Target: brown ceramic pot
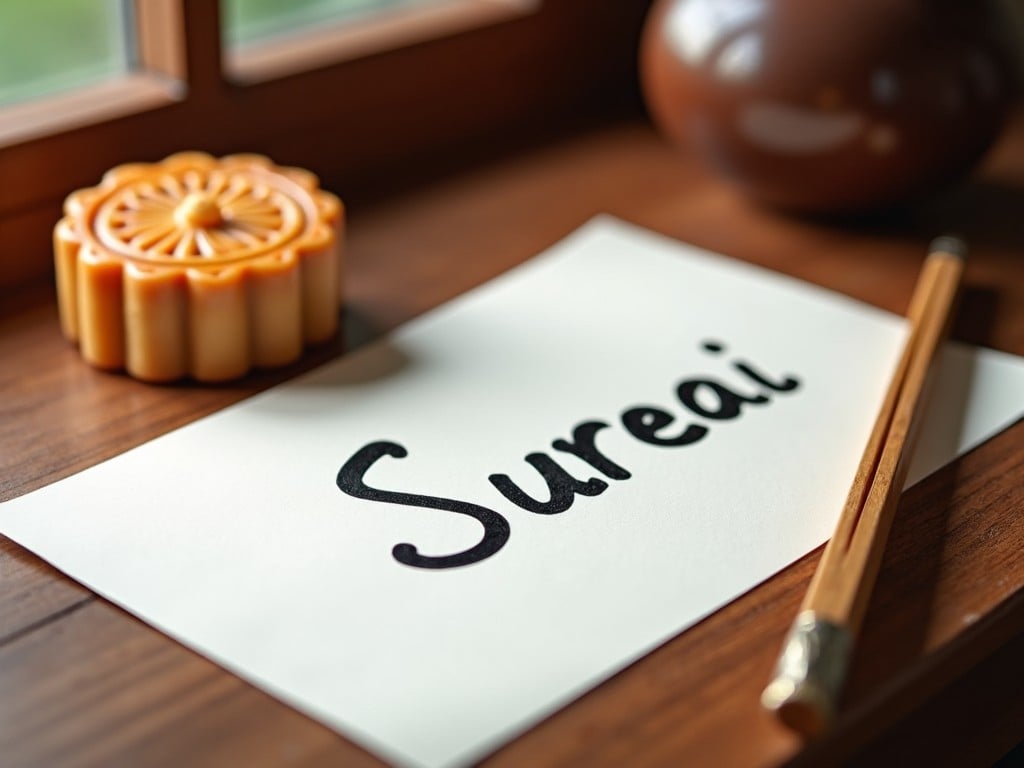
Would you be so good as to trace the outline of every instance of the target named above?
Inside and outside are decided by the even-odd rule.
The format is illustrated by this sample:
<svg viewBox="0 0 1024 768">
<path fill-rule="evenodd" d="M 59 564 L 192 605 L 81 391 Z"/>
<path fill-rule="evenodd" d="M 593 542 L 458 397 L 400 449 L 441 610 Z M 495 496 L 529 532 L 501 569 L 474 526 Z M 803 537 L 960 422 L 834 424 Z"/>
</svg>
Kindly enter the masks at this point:
<svg viewBox="0 0 1024 768">
<path fill-rule="evenodd" d="M 757 199 L 779 207 L 816 212 L 855 212 L 909 200 L 943 184 L 967 170 L 997 135 L 1014 93 L 1006 46 L 1001 39 L 996 6 L 972 0 L 658 0 L 647 22 L 641 53 L 641 72 L 645 98 L 656 123 L 671 140 L 694 152 Z"/>
</svg>

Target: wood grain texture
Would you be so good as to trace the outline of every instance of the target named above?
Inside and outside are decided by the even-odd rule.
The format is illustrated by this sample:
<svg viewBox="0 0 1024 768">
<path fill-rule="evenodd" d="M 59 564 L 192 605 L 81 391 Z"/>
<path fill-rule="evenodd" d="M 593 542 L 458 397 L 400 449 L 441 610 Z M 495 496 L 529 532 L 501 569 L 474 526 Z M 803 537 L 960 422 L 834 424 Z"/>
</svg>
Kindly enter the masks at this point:
<svg viewBox="0 0 1024 768">
<path fill-rule="evenodd" d="M 1006 657 L 1024 628 L 1024 424 L 1018 424 L 905 493 L 892 530 L 835 735 L 806 749 L 758 708 L 758 696 L 820 556 L 816 551 L 658 649 L 495 753 L 487 762 L 494 765 L 816 765 L 848 758 L 863 764 L 896 763 L 925 733 L 931 755 L 957 755 L 967 764 L 989 761 L 1024 736 L 1016 687 L 998 681 L 989 661 Z M 1024 124 L 1009 135 L 979 179 L 907 215 L 843 226 L 784 217 L 751 205 L 665 146 L 641 120 L 629 120 L 553 138 L 536 146 L 499 152 L 485 161 L 383 189 L 378 197 L 351 200 L 345 332 L 354 343 L 386 331 L 531 257 L 597 213 L 606 212 L 679 238 L 831 288 L 895 312 L 904 311 L 929 239 L 947 227 L 962 233 L 974 247 L 955 337 L 1024 354 L 1024 234 L 1016 224 L 1024 197 Z M 0 756 L 11 766 L 375 765 L 375 758 L 70 582 L 16 545 L 0 545 Z M 324 347 L 290 370 L 259 374 L 225 387 L 149 386 L 87 368 L 61 337 L 48 285 L 6 300 L 0 319 L 0 499 L 8 499 L 60 479 L 251 394 L 338 353 L 339 345 Z"/>
<path fill-rule="evenodd" d="M 904 489 L 918 425 L 927 400 L 928 385 L 951 323 L 964 265 L 963 257 L 944 253 L 930 253 L 906 310 L 907 340 L 879 412 L 833 535 L 826 547 L 801 609 L 845 628 L 856 638 L 872 590 L 898 501 Z"/>
</svg>

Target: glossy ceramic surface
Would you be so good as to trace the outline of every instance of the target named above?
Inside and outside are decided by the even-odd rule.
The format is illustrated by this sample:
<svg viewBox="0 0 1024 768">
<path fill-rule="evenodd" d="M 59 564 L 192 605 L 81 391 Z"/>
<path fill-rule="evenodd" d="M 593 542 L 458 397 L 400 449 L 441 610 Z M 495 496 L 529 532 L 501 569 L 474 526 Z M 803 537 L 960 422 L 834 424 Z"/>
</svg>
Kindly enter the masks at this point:
<svg viewBox="0 0 1024 768">
<path fill-rule="evenodd" d="M 670 139 L 699 156 L 754 197 L 777 206 L 808 211 L 845 212 L 876 208 L 917 197 L 969 169 L 999 131 L 1014 89 L 994 8 L 980 2 L 926 2 L 919 0 L 662 0 L 652 9 L 643 40 L 641 68 L 645 97 L 655 122 Z"/>
</svg>

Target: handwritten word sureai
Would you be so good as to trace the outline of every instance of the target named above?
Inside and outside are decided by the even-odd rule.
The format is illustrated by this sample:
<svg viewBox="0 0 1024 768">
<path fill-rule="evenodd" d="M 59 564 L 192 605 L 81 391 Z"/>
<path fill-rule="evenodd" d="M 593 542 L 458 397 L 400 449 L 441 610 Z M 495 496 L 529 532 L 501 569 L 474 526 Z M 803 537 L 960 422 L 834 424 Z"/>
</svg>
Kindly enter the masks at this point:
<svg viewBox="0 0 1024 768">
<path fill-rule="evenodd" d="M 670 411 L 651 405 L 628 406 L 620 415 L 621 425 L 632 437 L 643 443 L 666 448 L 689 446 L 704 440 L 715 422 L 729 421 L 740 417 L 746 407 L 768 405 L 775 394 L 792 392 L 800 386 L 800 381 L 789 373 L 778 379 L 762 372 L 748 362 L 738 359 L 730 361 L 732 368 L 758 387 L 756 393 L 744 393 L 712 377 L 687 378 L 676 385 L 676 397 L 693 418 L 681 428 L 673 426 L 678 419 Z M 364 478 L 373 465 L 383 457 L 405 458 L 409 451 L 400 444 L 388 441 L 376 441 L 363 446 L 346 461 L 337 474 L 336 483 L 341 491 L 358 499 L 445 511 L 469 516 L 477 520 L 484 528 L 483 538 L 473 547 L 453 554 L 438 556 L 421 555 L 414 544 L 401 543 L 392 548 L 393 557 L 400 563 L 417 568 L 442 569 L 471 565 L 494 555 L 508 542 L 510 527 L 507 517 L 490 508 L 462 500 L 379 489 L 366 484 Z M 607 480 L 622 481 L 632 478 L 630 471 L 600 451 L 596 443 L 596 434 L 610 426 L 606 421 L 586 420 L 573 427 L 571 440 L 555 439 L 550 446 L 556 451 L 576 456 L 603 476 L 580 480 L 569 473 L 548 452 L 529 453 L 524 460 L 537 471 L 548 487 L 549 497 L 544 501 L 528 494 L 506 474 L 491 474 L 488 479 L 495 489 L 511 503 L 531 513 L 542 515 L 561 514 L 572 506 L 577 496 L 592 497 L 604 493 L 609 487 Z M 714 341 L 704 341 L 700 348 L 711 356 L 725 353 L 724 344 Z"/>
</svg>

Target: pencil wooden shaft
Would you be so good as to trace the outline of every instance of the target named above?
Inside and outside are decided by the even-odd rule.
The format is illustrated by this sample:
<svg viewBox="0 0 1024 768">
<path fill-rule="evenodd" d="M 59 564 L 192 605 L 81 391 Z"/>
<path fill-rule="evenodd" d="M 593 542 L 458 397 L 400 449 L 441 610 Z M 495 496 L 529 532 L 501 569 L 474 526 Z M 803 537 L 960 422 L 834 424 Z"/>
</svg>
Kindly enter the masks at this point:
<svg viewBox="0 0 1024 768">
<path fill-rule="evenodd" d="M 957 256 L 936 251 L 928 256 L 907 312 L 910 327 L 905 347 L 859 466 L 835 533 L 827 546 L 804 602 L 804 609 L 812 610 L 819 616 L 847 628 L 854 637 L 857 633 L 873 586 L 910 461 L 914 439 L 929 382 L 933 362 L 948 326 L 963 268 L 963 260 Z"/>
<path fill-rule="evenodd" d="M 808 736 L 818 733 L 833 722 L 852 646 L 858 632 L 877 573 L 905 478 L 934 361 L 948 325 L 963 268 L 964 245 L 953 238 L 936 241 L 925 263 L 908 310 L 909 331 L 905 345 L 860 462 L 834 534 L 826 547 L 802 607 L 789 631 L 772 678 L 762 694 L 762 704 L 792 728 Z"/>
</svg>

